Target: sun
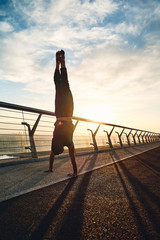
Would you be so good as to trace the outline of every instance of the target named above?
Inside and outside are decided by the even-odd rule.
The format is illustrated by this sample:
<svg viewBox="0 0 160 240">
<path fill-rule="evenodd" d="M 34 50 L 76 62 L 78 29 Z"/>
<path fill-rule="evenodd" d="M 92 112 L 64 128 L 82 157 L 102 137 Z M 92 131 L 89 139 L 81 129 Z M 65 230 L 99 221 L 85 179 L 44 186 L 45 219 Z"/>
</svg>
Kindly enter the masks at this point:
<svg viewBox="0 0 160 240">
<path fill-rule="evenodd" d="M 112 121 L 112 110 L 110 106 L 103 104 L 88 104 L 90 105 L 86 105 L 83 109 L 83 114 L 82 114 L 84 117 L 85 118 L 92 120 L 104 122 L 108 123 Z"/>
</svg>

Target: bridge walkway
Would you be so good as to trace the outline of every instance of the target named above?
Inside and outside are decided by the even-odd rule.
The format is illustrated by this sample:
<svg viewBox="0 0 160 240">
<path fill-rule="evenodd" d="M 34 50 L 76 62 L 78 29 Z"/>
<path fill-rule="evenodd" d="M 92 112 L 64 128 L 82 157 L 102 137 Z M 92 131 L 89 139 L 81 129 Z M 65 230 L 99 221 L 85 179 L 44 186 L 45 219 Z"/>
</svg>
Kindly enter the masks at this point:
<svg viewBox="0 0 160 240">
<path fill-rule="evenodd" d="M 54 172 L 47 174 L 43 172 L 48 166 L 48 161 L 42 161 L 8 166 L 0 168 L 0 187 L 1 191 L 0 195 L 1 199 L 0 208 L 0 233 L 1 239 L 58 239 L 137 239 L 160 239 L 160 187 L 159 183 L 160 177 L 160 143 L 151 144 L 121 149 L 99 153 L 91 153 L 87 155 L 77 156 L 77 161 L 79 172 L 79 177 L 70 179 L 65 175 L 72 170 L 68 158 L 56 159 L 55 164 Z"/>
</svg>

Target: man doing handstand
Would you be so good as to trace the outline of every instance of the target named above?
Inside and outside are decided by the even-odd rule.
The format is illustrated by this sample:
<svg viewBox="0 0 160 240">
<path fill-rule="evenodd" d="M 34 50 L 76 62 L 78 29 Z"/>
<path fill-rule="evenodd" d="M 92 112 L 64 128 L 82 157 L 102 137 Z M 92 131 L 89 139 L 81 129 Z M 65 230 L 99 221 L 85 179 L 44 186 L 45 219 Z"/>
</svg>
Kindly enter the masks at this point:
<svg viewBox="0 0 160 240">
<path fill-rule="evenodd" d="M 53 135 L 50 158 L 49 163 L 49 170 L 46 171 L 48 172 L 52 172 L 52 169 L 54 160 L 54 156 L 57 155 L 61 154 L 64 150 L 64 146 L 67 146 L 69 150 L 69 153 L 71 161 L 73 168 L 73 174 L 68 174 L 71 176 L 77 176 L 77 166 L 75 160 L 75 150 L 73 142 L 73 138 L 74 126 L 72 122 L 73 108 L 73 97 L 70 88 L 68 80 L 67 71 L 65 64 L 65 54 L 63 50 L 56 52 L 56 67 L 54 75 L 54 80 L 56 92 L 55 103 L 55 114 L 56 118 L 55 127 L 53 134 Z M 61 64 L 61 70 L 60 72 L 59 68 Z"/>
</svg>

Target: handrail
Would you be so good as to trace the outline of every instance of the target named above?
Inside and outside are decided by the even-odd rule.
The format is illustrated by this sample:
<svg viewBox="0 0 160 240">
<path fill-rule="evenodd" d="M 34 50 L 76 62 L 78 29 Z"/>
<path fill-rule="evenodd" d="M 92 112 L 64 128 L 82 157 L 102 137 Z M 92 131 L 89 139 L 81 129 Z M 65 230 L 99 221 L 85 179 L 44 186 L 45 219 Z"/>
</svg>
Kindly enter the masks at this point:
<svg viewBox="0 0 160 240">
<path fill-rule="evenodd" d="M 24 111 L 30 112 L 43 114 L 53 116 L 55 116 L 55 112 L 53 112 L 45 110 L 34 108 L 18 105 L 16 104 L 8 103 L 0 101 L 0 107 L 2 107 L 12 109 Z M 84 118 L 80 117 L 73 116 L 72 119 L 80 121 L 90 122 L 99 124 L 103 125 L 112 126 L 119 128 L 124 128 L 130 130 L 132 129 L 134 131 L 149 132 L 146 130 L 138 129 L 130 127 L 123 126 L 115 124 L 108 123 L 94 120 Z M 159 133 L 148 131 L 151 133 L 155 134 L 159 134 Z"/>
<path fill-rule="evenodd" d="M 12 109 L 23 111 L 25 111 L 35 113 L 39 113 L 48 115 L 53 116 L 55 116 L 55 113 L 50 111 L 39 109 L 28 107 L 15 104 L 9 103 L 4 102 L 0 101 L 0 107 Z"/>
<path fill-rule="evenodd" d="M 0 116 L 2 120 L 0 128 L 1 132 L 0 137 L 0 149 L 3 152 L 7 152 L 3 149 L 7 148 L 7 144 L 9 144 L 10 149 L 17 149 L 15 148 L 30 150 L 32 158 L 37 158 L 37 147 L 43 152 L 42 148 L 47 150 L 43 142 L 45 141 L 48 142 L 52 135 L 48 135 L 49 131 L 51 134 L 53 130 L 53 121 L 44 121 L 43 119 L 50 116 L 51 117 L 56 118 L 55 113 L 51 111 L 44 110 L 10 103 L 0 101 L 0 108 L 4 108 L 4 111 L 10 112 L 6 117 L 4 113 Z M 126 141 L 128 145 L 147 144 L 155 141 L 155 142 L 160 140 L 160 133 L 153 132 L 119 125 L 93 120 L 80 117 L 73 116 L 72 119 L 76 121 L 74 124 L 74 130 L 76 130 L 75 137 L 75 141 L 77 141 L 77 148 L 80 149 L 80 148 L 84 149 L 83 145 L 88 146 L 89 144 L 89 136 L 91 133 L 90 145 L 94 146 L 94 151 L 99 151 L 102 147 L 106 149 L 107 145 L 111 149 L 112 149 L 120 145 L 121 148 L 126 146 Z M 17 134 L 16 131 L 23 132 L 23 136 L 16 138 Z M 32 118 L 25 118 L 24 115 L 36 115 Z M 14 113 L 17 114 L 22 113 L 22 118 L 18 117 L 20 116 L 15 117 Z M 85 127 L 92 123 L 97 124 L 97 126 Z M 17 138 L 20 143 L 22 144 L 17 147 L 16 142 Z M 108 135 L 104 134 L 107 138 L 107 142 L 102 134 L 104 131 Z M 87 134 L 88 137 L 86 138 L 86 130 L 90 130 L 90 134 Z M 7 122 L 7 117 L 10 119 L 15 119 L 11 122 Z M 7 124 L 13 124 L 13 127 L 9 128 L 8 129 Z M 124 130 L 129 130 L 129 133 L 124 132 Z M 14 134 L 8 134 L 11 130 Z M 140 140 L 140 136 L 142 136 L 142 143 Z M 83 126 L 83 130 L 79 131 Z M 21 127 L 23 124 L 24 130 Z M 82 137 L 82 132 L 85 137 Z M 46 122 L 50 124 L 45 125 Z M 118 130 L 114 131 L 116 127 Z M 102 131 L 99 130 L 103 127 Z M 133 139 L 130 139 L 132 135 Z M 109 130 L 110 126 L 112 128 Z M 43 128 L 48 128 L 47 130 Z M 40 136 L 42 137 L 40 141 Z M 14 121 L 17 119 L 17 122 Z M 118 141 L 116 138 L 117 135 Z M 38 143 L 41 142 L 41 145 Z M 103 143 L 101 142 L 103 139 Z M 38 134 L 41 133 L 42 135 Z M 20 151 L 24 152 L 23 150 Z"/>
</svg>

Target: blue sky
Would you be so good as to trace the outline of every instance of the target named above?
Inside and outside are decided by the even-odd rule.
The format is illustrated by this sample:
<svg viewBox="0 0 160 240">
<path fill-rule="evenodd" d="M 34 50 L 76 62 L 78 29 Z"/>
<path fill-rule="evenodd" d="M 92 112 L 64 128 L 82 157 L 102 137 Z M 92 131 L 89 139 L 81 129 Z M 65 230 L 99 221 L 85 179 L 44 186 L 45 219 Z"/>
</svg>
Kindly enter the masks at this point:
<svg viewBox="0 0 160 240">
<path fill-rule="evenodd" d="M 66 53 L 66 59 L 70 83 L 74 98 L 75 106 L 74 115 L 137 128 L 156 131 L 160 132 L 160 69 L 159 65 L 160 61 L 160 0 L 120 0 L 122 1 L 102 0 L 89 1 L 83 0 L 38 0 L 34 1 L 22 0 L 0 0 L 0 100 L 2 101 L 54 111 L 54 101 L 55 91 L 52 79 L 55 65 L 55 54 L 57 50 L 64 49 Z"/>
</svg>

